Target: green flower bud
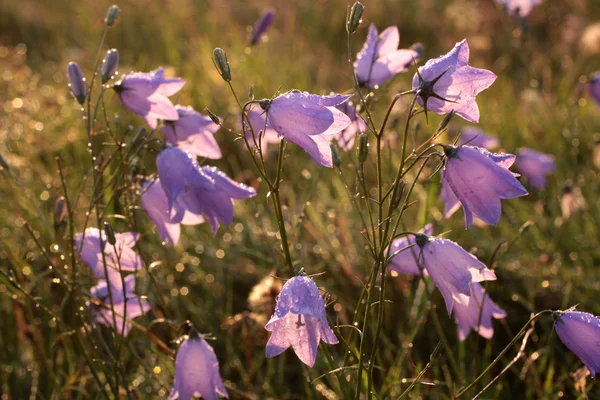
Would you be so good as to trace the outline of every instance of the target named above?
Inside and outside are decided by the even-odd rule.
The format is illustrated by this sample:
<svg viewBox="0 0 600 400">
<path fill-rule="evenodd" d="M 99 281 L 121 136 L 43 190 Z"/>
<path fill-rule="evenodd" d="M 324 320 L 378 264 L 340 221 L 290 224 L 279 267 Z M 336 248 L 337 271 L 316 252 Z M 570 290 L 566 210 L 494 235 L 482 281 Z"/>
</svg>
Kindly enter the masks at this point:
<svg viewBox="0 0 600 400">
<path fill-rule="evenodd" d="M 332 161 L 334 166 L 339 169 L 342 161 L 338 150 L 336 145 L 332 143 L 331 142 L 330 146 L 332 153 Z"/>
<path fill-rule="evenodd" d="M 359 143 L 357 151 L 358 155 L 358 160 L 361 164 L 365 162 L 367 158 L 368 154 L 368 149 L 369 145 L 368 140 L 368 135 L 364 133 L 362 133 L 359 137 Z"/>
<path fill-rule="evenodd" d="M 347 21 L 346 25 L 348 34 L 353 34 L 356 30 L 362 21 L 361 18 L 364 10 L 364 6 L 359 2 L 355 2 L 350 11 Z"/>
<path fill-rule="evenodd" d="M 109 7 L 107 15 L 105 21 L 107 26 L 110 27 L 114 24 L 119 15 L 120 11 L 119 7 L 117 5 L 113 5 Z"/>
<path fill-rule="evenodd" d="M 116 243 L 116 239 L 114 231 L 110 223 L 105 221 L 104 224 L 104 229 L 108 243 L 112 245 L 113 247 Z"/>
<path fill-rule="evenodd" d="M 213 61 L 219 73 L 223 79 L 227 82 L 231 82 L 231 71 L 230 67 L 225 51 L 220 48 L 215 48 L 213 52 Z"/>
</svg>

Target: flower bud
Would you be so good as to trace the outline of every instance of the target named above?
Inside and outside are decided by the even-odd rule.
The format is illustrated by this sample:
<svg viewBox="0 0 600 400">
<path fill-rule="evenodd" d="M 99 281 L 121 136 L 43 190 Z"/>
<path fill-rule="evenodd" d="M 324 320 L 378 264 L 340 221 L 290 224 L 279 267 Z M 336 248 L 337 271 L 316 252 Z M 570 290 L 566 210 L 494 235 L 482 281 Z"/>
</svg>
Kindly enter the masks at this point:
<svg viewBox="0 0 600 400">
<path fill-rule="evenodd" d="M 418 42 L 416 43 L 415 43 L 409 48 L 412 50 L 418 53 L 418 57 L 421 57 L 424 52 L 424 46 L 422 43 Z"/>
<path fill-rule="evenodd" d="M 109 7 L 107 15 L 105 21 L 107 26 L 110 27 L 114 24 L 120 12 L 120 8 L 116 5 L 111 5 L 113 6 Z"/>
<path fill-rule="evenodd" d="M 404 180 L 400 180 L 394 190 L 391 200 L 391 209 L 392 211 L 398 208 L 399 205 L 402 198 L 405 186 L 405 184 Z"/>
<path fill-rule="evenodd" d="M 275 9 L 266 9 L 263 13 L 259 19 L 254 26 L 251 37 L 250 42 L 250 46 L 255 45 L 266 31 L 269 29 L 273 22 L 275 14 Z"/>
<path fill-rule="evenodd" d="M 54 207 L 54 226 L 55 230 L 58 230 L 64 221 L 67 215 L 67 208 L 66 201 L 64 196 L 57 197 Z"/>
<path fill-rule="evenodd" d="M 225 51 L 220 48 L 215 48 L 213 52 L 213 61 L 219 73 L 223 79 L 227 82 L 231 82 L 231 71 L 230 67 Z"/>
<path fill-rule="evenodd" d="M 107 242 L 113 246 L 116 244 L 116 239 L 114 231 L 110 223 L 105 221 L 104 224 L 104 230 L 106 234 Z"/>
<path fill-rule="evenodd" d="M 368 139 L 368 135 L 364 133 L 363 133 L 359 135 L 359 143 L 357 152 L 358 154 L 358 160 L 361 164 L 365 162 L 367 158 L 368 152 L 368 145 L 369 147 Z"/>
<path fill-rule="evenodd" d="M 68 66 L 67 71 L 67 75 L 70 87 L 73 94 L 81 106 L 83 105 L 86 97 L 87 88 L 84 76 L 78 64 L 71 61 Z"/>
<path fill-rule="evenodd" d="M 101 79 L 103 84 L 110 80 L 113 76 L 117 70 L 119 62 L 119 53 L 117 49 L 110 49 L 103 60 L 101 68 Z"/>
<path fill-rule="evenodd" d="M 348 34 L 354 33 L 362 21 L 361 18 L 364 10 L 364 6 L 359 2 L 355 2 L 350 11 L 347 21 L 347 30 Z"/>
<path fill-rule="evenodd" d="M 207 114 L 208 114 L 210 118 L 215 124 L 220 125 L 221 123 L 221 122 L 218 116 L 212 112 L 212 111 L 207 108 L 205 110 Z"/>
<path fill-rule="evenodd" d="M 332 143 L 330 143 L 330 147 L 332 152 L 332 161 L 334 166 L 339 169 L 342 161 L 338 150 L 336 145 Z"/>
<path fill-rule="evenodd" d="M 451 109 L 450 113 L 447 114 L 441 122 L 437 130 L 439 132 L 440 132 L 446 128 L 451 120 L 455 114 L 455 111 Z"/>
</svg>

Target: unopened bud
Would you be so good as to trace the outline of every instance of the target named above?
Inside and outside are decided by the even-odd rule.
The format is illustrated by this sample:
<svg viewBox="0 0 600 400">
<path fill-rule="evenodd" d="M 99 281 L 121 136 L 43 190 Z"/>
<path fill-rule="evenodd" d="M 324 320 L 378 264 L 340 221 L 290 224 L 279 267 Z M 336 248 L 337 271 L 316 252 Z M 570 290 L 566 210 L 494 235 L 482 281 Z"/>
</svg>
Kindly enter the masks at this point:
<svg viewBox="0 0 600 400">
<path fill-rule="evenodd" d="M 104 230 L 106 235 L 107 241 L 107 242 L 113 246 L 115 246 L 116 242 L 116 239 L 114 231 L 110 223 L 105 221 L 104 224 Z"/>
<path fill-rule="evenodd" d="M 338 150 L 336 145 L 334 143 L 330 143 L 330 146 L 332 154 L 332 161 L 334 166 L 339 169 L 342 161 Z"/>
<path fill-rule="evenodd" d="M 110 27 L 114 24 L 119 15 L 120 11 L 119 7 L 117 5 L 113 5 L 109 7 L 107 15 L 105 21 L 107 26 Z"/>
<path fill-rule="evenodd" d="M 417 53 L 418 53 L 418 57 L 421 57 L 424 52 L 424 46 L 422 43 L 418 42 L 416 43 L 415 43 L 409 48 Z"/>
<path fill-rule="evenodd" d="M 350 11 L 347 21 L 347 30 L 348 34 L 353 34 L 356 30 L 362 21 L 361 18 L 364 10 L 364 6 L 359 2 L 355 2 Z"/>
<path fill-rule="evenodd" d="M 76 98 L 80 105 L 83 105 L 86 97 L 87 88 L 85 79 L 81 70 L 78 64 L 74 62 L 70 62 L 67 68 L 67 74 L 69 85 L 74 96 Z"/>
<path fill-rule="evenodd" d="M 205 110 L 209 116 L 212 121 L 216 124 L 219 125 L 221 124 L 221 122 L 218 116 L 212 112 L 212 111 L 207 108 Z"/>
<path fill-rule="evenodd" d="M 215 48 L 213 52 L 213 61 L 219 73 L 223 79 L 227 82 L 231 82 L 231 71 L 230 67 L 225 51 L 220 48 Z"/>
<path fill-rule="evenodd" d="M 262 36 L 269 29 L 273 22 L 275 15 L 275 9 L 266 9 L 263 13 L 259 19 L 254 26 L 253 29 L 250 41 L 251 46 L 256 44 Z"/>
<path fill-rule="evenodd" d="M 55 230 L 59 229 L 64 221 L 67 215 L 67 208 L 66 201 L 64 196 L 60 196 L 56 201 L 54 207 L 54 226 Z"/>
<path fill-rule="evenodd" d="M 109 49 L 102 63 L 101 70 L 101 79 L 103 84 L 110 80 L 113 76 L 117 70 L 119 62 L 119 53 L 117 49 Z"/>
<path fill-rule="evenodd" d="M 440 132 L 446 128 L 451 120 L 455 114 L 455 111 L 451 109 L 450 113 L 447 114 L 441 122 L 439 126 L 437 131 Z"/>
<path fill-rule="evenodd" d="M 358 160 L 361 164 L 365 162 L 367 158 L 368 154 L 368 146 L 369 146 L 367 134 L 364 133 L 359 135 L 359 143 L 357 152 L 358 154 Z"/>
</svg>

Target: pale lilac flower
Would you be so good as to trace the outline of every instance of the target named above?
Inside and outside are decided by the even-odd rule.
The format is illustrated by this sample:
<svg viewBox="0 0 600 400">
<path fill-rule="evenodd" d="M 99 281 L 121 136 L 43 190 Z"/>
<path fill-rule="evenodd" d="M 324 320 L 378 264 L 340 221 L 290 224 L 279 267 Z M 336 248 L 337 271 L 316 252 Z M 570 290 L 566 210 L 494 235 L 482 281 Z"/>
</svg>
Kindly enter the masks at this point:
<svg viewBox="0 0 600 400">
<path fill-rule="evenodd" d="M 591 373 L 592 378 L 595 378 L 596 373 L 600 372 L 600 318 L 588 313 L 576 311 L 566 311 L 561 314 L 555 324 L 555 328 L 558 335 L 567 348 L 573 352 L 584 363 Z"/>
<path fill-rule="evenodd" d="M 275 131 L 283 138 L 301 147 L 319 164 L 330 168 L 333 166 L 330 142 L 334 135 L 347 127 L 351 122 L 350 118 L 335 107 L 348 100 L 352 96 L 342 95 L 320 96 L 294 90 L 285 93 L 272 100 L 262 100 L 260 104 L 264 111 L 268 111 L 268 120 Z"/>
<path fill-rule="evenodd" d="M 417 269 L 420 265 L 426 270 L 435 285 L 440 291 L 445 301 L 448 313 L 451 314 L 455 304 L 468 305 L 471 297 L 470 283 L 483 281 L 496 280 L 494 272 L 489 269 L 473 255 L 469 253 L 456 243 L 447 239 L 430 237 L 424 234 L 416 234 L 418 262 Z"/>
<path fill-rule="evenodd" d="M 501 215 L 501 199 L 506 199 L 524 196 L 527 192 L 509 169 L 515 159 L 514 155 L 501 153 L 497 154 L 491 153 L 484 149 L 475 147 L 467 146 L 456 147 L 452 146 L 444 146 L 444 150 L 447 157 L 443 171 L 442 180 L 446 182 L 450 190 L 462 205 L 465 217 L 466 228 L 470 227 L 473 221 L 473 213 L 486 223 L 494 225 L 498 223 Z M 451 214 L 455 206 L 447 188 L 442 198 L 446 201 L 445 211 L 446 215 Z"/>
<path fill-rule="evenodd" d="M 286 282 L 281 291 L 277 300 L 275 313 L 265 327 L 267 331 L 273 332 L 266 346 L 266 357 L 270 358 L 279 355 L 291 346 L 298 357 L 302 362 L 311 367 L 314 365 L 318 346 L 321 339 L 327 344 L 338 344 L 338 339 L 329 325 L 326 316 L 324 300 L 317 286 L 313 280 L 305 276 L 296 276 Z"/>
<path fill-rule="evenodd" d="M 493 302 L 481 284 L 473 281 L 470 285 L 471 289 L 471 296 L 468 305 L 456 304 L 454 308 L 454 315 L 457 326 L 457 334 L 460 341 L 464 341 L 473 328 L 478 334 L 487 339 L 491 339 L 494 333 L 492 318 L 501 319 L 506 317 L 506 312 Z"/>
<path fill-rule="evenodd" d="M 441 115 L 446 114 L 453 110 L 458 115 L 470 122 L 478 122 L 480 114 L 476 101 L 477 94 L 491 86 L 496 79 L 496 75 L 490 71 L 469 66 L 469 48 L 466 39 L 456 44 L 449 53 L 436 59 L 429 60 L 424 66 L 418 68 L 418 72 L 413 79 L 413 90 L 416 90 L 418 103 L 426 109 Z"/>
<path fill-rule="evenodd" d="M 132 324 L 128 321 L 143 315 L 150 309 L 150 305 L 143 299 L 138 298 L 134 293 L 135 287 L 135 275 L 130 275 L 124 278 L 125 286 L 123 287 L 121 280 L 111 279 L 108 282 L 104 280 L 99 280 L 99 283 L 91 289 L 91 297 L 100 300 L 104 306 L 93 306 L 93 311 L 94 317 L 97 322 L 110 327 L 114 327 L 117 332 L 127 336 L 131 329 Z M 109 289 L 112 294 L 112 306 L 111 303 Z M 113 308 L 114 310 L 114 319 L 113 316 Z"/>
<path fill-rule="evenodd" d="M 421 269 L 424 273 L 424 277 L 429 275 L 422 264 L 418 262 L 421 250 L 419 246 L 416 245 L 416 242 L 412 235 L 408 235 L 394 240 L 391 245 L 389 253 L 391 258 L 388 265 L 389 268 L 399 274 L 406 275 L 421 275 Z M 433 235 L 433 228 L 432 224 L 428 224 L 419 232 L 429 236 Z M 411 245 L 414 245 L 408 249 L 407 247 Z"/>
<path fill-rule="evenodd" d="M 142 188 L 141 203 L 150 218 L 156 226 L 163 242 L 167 243 L 171 242 L 173 245 L 177 245 L 180 235 L 180 224 L 187 225 L 195 225 L 203 223 L 205 219 L 200 215 L 196 215 L 189 212 L 184 212 L 182 218 L 173 209 L 170 214 L 168 211 L 168 201 L 163 189 L 158 178 L 156 180 L 146 182 Z"/>
<path fill-rule="evenodd" d="M 213 122 L 211 118 L 200 114 L 191 107 L 187 107 L 176 105 L 175 108 L 178 114 L 178 119 L 174 121 L 166 121 L 163 127 L 163 131 L 166 141 L 171 144 L 191 153 L 194 156 L 204 157 L 212 159 L 218 159 L 222 157 L 222 153 L 216 140 L 213 134 L 220 128 L 217 124 Z"/>
<path fill-rule="evenodd" d="M 486 149 L 491 150 L 499 146 L 499 142 L 498 138 L 488 135 L 483 131 L 477 128 L 472 127 L 468 127 L 463 129 L 461 133 L 460 138 L 457 144 L 459 146 L 463 145 L 467 145 L 475 147 L 481 147 Z"/>
<path fill-rule="evenodd" d="M 273 128 L 270 121 L 268 121 L 265 126 L 266 113 L 256 109 L 252 109 L 248 114 L 249 119 L 252 126 L 252 130 L 247 126 L 247 122 L 244 122 L 246 138 L 251 145 L 258 149 L 258 142 L 260 142 L 260 146 L 264 155 L 265 154 L 269 143 L 279 143 L 281 140 L 277 132 Z M 252 131 L 254 129 L 254 136 L 253 138 Z"/>
<path fill-rule="evenodd" d="M 67 75 L 69 83 L 70 88 L 74 97 L 76 98 L 80 105 L 83 105 L 86 97 L 87 91 L 86 81 L 80 68 L 78 64 L 74 62 L 70 62 L 67 68 Z"/>
<path fill-rule="evenodd" d="M 536 5 L 540 4 L 543 0 L 495 0 L 496 3 L 503 4 L 506 8 L 510 14 L 523 18 L 528 16 Z"/>
<path fill-rule="evenodd" d="M 142 267 L 143 262 L 140 256 L 135 252 L 134 247 L 140 236 L 139 233 L 129 232 L 115 234 L 116 242 L 114 246 L 108 243 L 106 235 L 104 231 L 100 231 L 96 228 L 89 228 L 83 233 L 79 233 L 75 235 L 76 248 L 80 252 L 80 256 L 83 261 L 88 264 L 97 278 L 105 278 L 105 271 L 102 257 L 101 240 L 104 247 L 104 257 L 107 269 L 109 273 L 123 271 L 136 271 Z"/>
<path fill-rule="evenodd" d="M 275 9 L 269 8 L 263 12 L 263 13 L 254 25 L 250 41 L 251 46 L 256 44 L 259 40 L 268 30 L 272 24 L 275 16 Z"/>
<path fill-rule="evenodd" d="M 246 199 L 256 195 L 255 189 L 246 185 L 233 181 L 215 167 L 204 166 L 200 167 L 195 160 L 192 155 L 176 147 L 169 147 L 162 151 L 156 159 L 157 170 L 161 185 L 167 198 L 167 210 L 170 215 L 174 215 L 174 221 L 182 223 L 184 216 L 188 213 L 198 216 L 204 215 L 210 223 L 213 233 L 216 234 L 219 223 L 230 224 L 233 220 L 233 199 Z"/>
<path fill-rule="evenodd" d="M 596 73 L 592 75 L 589 79 L 588 87 L 590 94 L 592 97 L 598 108 L 600 108 L 600 72 L 596 72 Z"/>
<path fill-rule="evenodd" d="M 164 70 L 162 67 L 149 73 L 136 72 L 125 75 L 114 87 L 124 107 L 137 114 L 143 117 L 152 129 L 157 128 L 157 120 L 160 119 L 173 121 L 179 118 L 178 112 L 171 102 L 167 97 L 176 93 L 182 88 L 185 82 L 182 78 L 164 78 Z"/>
<path fill-rule="evenodd" d="M 353 104 L 346 102 L 336 107 L 349 117 L 351 121 L 350 125 L 336 134 L 335 138 L 340 148 L 345 151 L 351 151 L 354 145 L 355 139 L 358 133 L 365 132 L 367 128 L 364 120 L 357 114 Z"/>
<path fill-rule="evenodd" d="M 217 400 L 219 395 L 229 399 L 229 396 L 225 388 L 219 372 L 219 364 L 215 353 L 211 346 L 200 336 L 193 329 L 186 339 L 181 345 L 178 350 L 175 362 L 175 378 L 174 385 L 169 396 L 168 400 L 189 400 L 193 397 L 200 397 L 205 400 Z"/>
<path fill-rule="evenodd" d="M 535 151 L 527 148 L 523 148 L 518 151 L 516 160 L 514 166 L 516 170 L 527 178 L 530 185 L 534 188 L 540 190 L 546 189 L 547 181 L 547 176 L 556 170 L 556 164 L 553 156 Z"/>
<path fill-rule="evenodd" d="M 368 35 L 366 41 L 361 50 L 357 55 L 357 59 L 354 65 L 355 72 L 360 84 L 364 85 L 371 88 L 382 84 L 397 74 L 402 72 L 406 72 L 411 63 L 421 55 L 418 51 L 411 49 L 398 49 L 400 38 L 397 26 L 388 27 L 379 35 L 377 29 L 373 23 L 369 29 Z"/>
</svg>

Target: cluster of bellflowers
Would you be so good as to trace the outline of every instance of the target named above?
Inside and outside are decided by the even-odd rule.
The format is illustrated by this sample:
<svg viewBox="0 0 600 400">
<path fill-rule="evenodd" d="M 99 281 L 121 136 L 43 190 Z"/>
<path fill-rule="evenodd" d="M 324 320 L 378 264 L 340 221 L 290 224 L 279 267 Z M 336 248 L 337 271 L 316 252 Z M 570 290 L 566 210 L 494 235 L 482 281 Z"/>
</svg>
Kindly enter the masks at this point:
<svg viewBox="0 0 600 400">
<path fill-rule="evenodd" d="M 198 158 L 213 160 L 223 157 L 215 136 L 222 123 L 214 114 L 204 115 L 190 106 L 174 105 L 169 98 L 185 87 L 184 79 L 166 77 L 163 67 L 150 72 L 129 72 L 110 84 L 118 75 L 119 52 L 111 48 L 101 64 L 101 79 L 106 88 L 114 90 L 124 108 L 143 118 L 151 130 L 161 128 L 164 136 L 162 149 L 156 159 L 156 175 L 146 179 L 141 190 L 140 202 L 164 244 L 174 246 L 179 242 L 182 225 L 198 225 L 207 222 L 214 235 L 221 224 L 231 224 L 234 217 L 233 201 L 248 199 L 256 195 L 256 189 L 233 180 L 217 168 L 199 163 Z M 544 190 L 548 177 L 556 168 L 553 157 L 530 149 L 519 149 L 516 155 L 491 152 L 500 145 L 500 140 L 470 126 L 453 144 L 442 144 L 441 194 L 446 219 L 462 207 L 467 230 L 477 217 L 484 224 L 496 225 L 501 219 L 501 201 L 526 196 L 528 192 L 510 169 L 513 165 L 533 189 Z M 242 109 L 241 134 L 254 157 L 261 158 L 269 144 L 289 142 L 303 149 L 314 162 L 323 167 L 341 166 L 334 141 L 345 151 L 355 148 L 355 139 L 360 136 L 359 150 L 367 127 L 362 102 L 351 103 L 352 94 L 317 95 L 297 90 L 290 90 L 274 98 L 248 102 L 251 107 Z M 449 317 L 454 315 L 459 340 L 465 340 L 471 330 L 488 339 L 493 336 L 493 319 L 505 318 L 507 313 L 490 298 L 482 283 L 496 280 L 495 273 L 456 242 L 433 235 L 433 226 L 427 225 L 421 231 L 393 240 L 388 247 L 388 268 L 399 274 L 410 274 L 430 279 L 443 296 Z M 140 235 L 134 232 L 115 233 L 108 223 L 103 229 L 89 228 L 75 236 L 78 253 L 98 281 L 90 292 L 94 321 L 113 328 L 126 337 L 132 327 L 131 320 L 152 310 L 150 304 L 135 292 L 135 274 L 144 264 L 135 248 Z M 272 333 L 265 348 L 266 357 L 275 357 L 290 347 L 303 363 L 311 367 L 315 364 L 320 342 L 335 346 L 339 341 L 327 318 L 325 301 L 315 281 L 301 270 L 297 272 L 290 261 L 294 274 L 283 286 L 276 302 L 275 312 L 264 328 Z M 423 111 L 452 117 L 456 115 L 471 123 L 478 123 L 481 115 L 475 98 L 494 83 L 496 75 L 490 71 L 469 66 L 469 44 L 465 38 L 446 54 L 428 61 L 415 71 L 410 92 Z M 398 27 L 390 27 L 380 32 L 371 24 L 366 40 L 353 65 L 357 87 L 376 90 L 401 73 L 406 73 L 423 54 L 423 45 L 417 44 L 407 49 L 398 49 L 400 41 Z M 216 354 L 203 337 L 192 330 L 179 347 L 175 362 L 176 376 L 170 399 L 190 399 L 193 395 L 209 399 L 228 395 L 221 379 Z M 594 377 L 600 368 L 600 318 L 578 311 L 555 311 L 557 333 L 563 343 L 581 359 Z M 78 64 L 70 63 L 66 71 L 75 100 L 83 106 L 89 94 L 84 76 Z M 275 12 L 268 9 L 255 25 L 250 43 L 255 46 L 272 24 Z M 218 72 L 226 82 L 231 83 L 231 70 L 224 51 L 216 49 L 213 55 Z M 497 0 L 520 16 L 526 16 L 538 1 Z M 363 6 L 357 2 L 351 9 L 347 25 L 349 34 L 353 34 L 361 23 Z M 600 103 L 600 82 L 592 80 L 590 86 L 594 99 Z"/>
</svg>

